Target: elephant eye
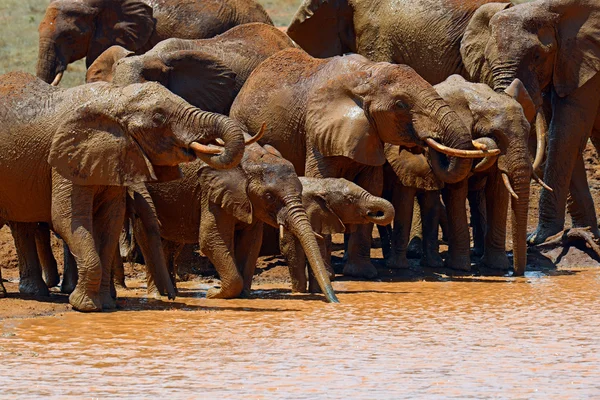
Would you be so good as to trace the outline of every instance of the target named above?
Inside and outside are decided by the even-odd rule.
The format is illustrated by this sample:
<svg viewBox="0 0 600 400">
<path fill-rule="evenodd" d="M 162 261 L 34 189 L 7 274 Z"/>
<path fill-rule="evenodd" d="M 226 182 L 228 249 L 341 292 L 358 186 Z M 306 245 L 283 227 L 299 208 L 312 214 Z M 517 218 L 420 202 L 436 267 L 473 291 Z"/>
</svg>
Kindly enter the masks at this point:
<svg viewBox="0 0 600 400">
<path fill-rule="evenodd" d="M 166 123 L 166 118 L 163 114 L 159 113 L 155 113 L 153 116 L 153 122 L 157 125 L 162 125 Z"/>
<path fill-rule="evenodd" d="M 409 105 L 404 102 L 405 101 L 400 100 L 396 100 L 395 105 L 400 109 L 405 110 L 409 108 Z"/>
<path fill-rule="evenodd" d="M 272 203 L 274 200 L 274 198 L 272 194 L 267 192 L 265 195 L 265 197 L 267 201 Z"/>
</svg>

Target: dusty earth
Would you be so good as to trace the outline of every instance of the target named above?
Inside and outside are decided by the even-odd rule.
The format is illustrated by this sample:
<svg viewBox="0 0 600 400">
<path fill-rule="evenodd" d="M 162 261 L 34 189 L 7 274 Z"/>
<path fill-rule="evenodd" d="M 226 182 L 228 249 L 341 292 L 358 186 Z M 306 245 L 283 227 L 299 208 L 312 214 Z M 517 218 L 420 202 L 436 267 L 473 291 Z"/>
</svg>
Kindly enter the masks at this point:
<svg viewBox="0 0 600 400">
<path fill-rule="evenodd" d="M 54 287 L 49 298 L 39 298 L 18 294 L 18 263 L 12 237 L 7 226 L 0 230 L 0 262 L 4 284 L 8 293 L 8 297 L 0 300 L 0 319 L 36 317 L 72 312 L 67 296 Z M 600 266 L 598 259 L 583 241 L 575 241 L 573 246 L 539 250 L 529 248 L 527 273 L 550 275 L 559 274 L 572 268 Z M 385 282 L 431 280 L 444 280 L 452 276 L 465 275 L 452 270 L 434 270 L 420 267 L 417 260 L 411 260 L 412 266 L 406 270 L 389 270 L 384 266 L 377 230 L 374 229 L 373 248 L 371 254 L 372 259 L 379 272 L 379 279 Z M 179 280 L 186 281 L 185 288 L 199 288 L 195 296 L 204 297 L 208 287 L 219 284 L 218 276 L 208 260 L 191 249 L 182 253 L 179 259 Z M 169 307 L 168 300 L 156 302 L 146 301 L 144 265 L 126 261 L 125 268 L 128 289 L 119 289 L 118 294 L 119 298 L 118 307 L 126 309 L 135 303 L 137 309 Z M 252 289 L 257 290 L 267 287 L 281 288 L 282 293 L 289 293 L 290 282 L 286 264 L 280 256 L 262 256 L 259 261 Z M 596 205 L 596 213 L 600 212 L 600 167 L 596 153 L 590 143 L 586 150 L 585 157 L 588 173 L 588 177 Z M 332 262 L 337 273 L 336 280 L 347 280 L 340 275 L 343 267 L 343 235 L 334 235 L 334 250 Z M 531 231 L 536 226 L 539 186 L 532 184 L 532 198 L 528 226 Z M 53 249 L 62 274 L 62 244 L 53 237 Z M 475 268 L 470 275 L 481 276 L 489 275 L 488 271 L 480 271 Z M 447 248 L 442 242 L 439 250 L 444 252 Z M 510 238 L 507 239 L 507 251 L 511 248 Z"/>
</svg>

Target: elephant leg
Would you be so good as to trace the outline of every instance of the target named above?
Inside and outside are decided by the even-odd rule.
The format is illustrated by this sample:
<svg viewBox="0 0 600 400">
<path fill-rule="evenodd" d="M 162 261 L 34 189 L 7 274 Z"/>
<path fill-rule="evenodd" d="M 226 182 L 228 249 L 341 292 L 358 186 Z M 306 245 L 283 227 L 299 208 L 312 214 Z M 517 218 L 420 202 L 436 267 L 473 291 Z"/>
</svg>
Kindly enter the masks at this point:
<svg viewBox="0 0 600 400">
<path fill-rule="evenodd" d="M 113 274 L 113 285 L 121 289 L 126 289 L 124 265 L 123 258 L 120 251 L 117 246 L 116 252 L 114 258 L 112 274 Z"/>
<path fill-rule="evenodd" d="M 3 284 L 3 280 L 1 270 L 1 266 L 0 269 L 0 298 L 5 298 L 7 294 L 6 289 Z"/>
<path fill-rule="evenodd" d="M 423 247 L 423 255 L 421 261 L 421 265 L 435 268 L 439 268 L 443 266 L 443 261 L 439 253 L 438 233 L 439 229 L 440 201 L 440 191 L 437 190 L 433 191 L 426 191 L 417 196 L 420 206 L 422 225 Z"/>
<path fill-rule="evenodd" d="M 595 211 L 594 202 L 588 184 L 583 157 L 578 155 L 571 179 L 570 188 L 570 194 L 567 200 L 567 207 L 572 219 L 572 227 L 590 227 L 596 236 L 600 238 L 600 232 L 598 229 L 598 223 Z"/>
<path fill-rule="evenodd" d="M 473 250 L 473 254 L 477 256 L 482 256 L 484 252 L 484 239 L 486 223 L 486 211 L 484 191 L 480 190 L 468 191 L 468 198 L 471 217 L 471 224 L 473 232 L 473 241 L 474 245 Z"/>
<path fill-rule="evenodd" d="M 410 226 L 409 241 L 407 251 L 407 257 L 409 258 L 420 259 L 423 255 L 423 234 L 422 227 L 423 223 L 422 218 L 422 210 L 418 199 L 419 195 L 416 195 L 413 201 L 413 211 L 411 227 Z"/>
<path fill-rule="evenodd" d="M 48 224 L 39 223 L 35 238 L 38 255 L 41 265 L 46 285 L 50 288 L 57 286 L 60 282 L 60 277 L 58 271 L 57 263 L 52 252 L 50 230 Z"/>
<path fill-rule="evenodd" d="M 538 244 L 543 242 L 549 237 L 561 231 L 564 227 L 566 202 L 572 176 L 578 157 L 582 154 L 595 122 L 597 112 L 600 101 L 597 91 L 600 86 L 600 73 L 596 75 L 571 95 L 561 98 L 556 93 L 552 92 L 552 104 L 553 112 L 548 134 L 549 139 L 547 157 L 544 173 L 544 181 L 554 190 L 551 192 L 542 188 L 539 203 L 539 217 L 537 229 L 529 236 L 528 241 L 533 244 Z"/>
<path fill-rule="evenodd" d="M 509 194 L 502 180 L 500 171 L 496 169 L 488 175 L 485 190 L 486 210 L 489 210 L 485 227 L 484 252 L 481 260 L 481 264 L 489 268 L 504 271 L 508 270 L 510 267 L 509 259 L 506 253 L 506 239 L 507 217 Z"/>
<path fill-rule="evenodd" d="M 236 221 L 233 216 L 228 214 L 215 204 L 209 204 L 208 209 L 202 211 L 202 217 L 200 225 L 200 250 L 208 257 L 215 267 L 221 279 L 221 288 L 210 288 L 207 293 L 207 298 L 217 298 L 228 299 L 238 297 L 242 292 L 244 288 L 244 280 L 237 267 L 235 256 L 234 238 L 235 234 L 234 230 Z"/>
<path fill-rule="evenodd" d="M 351 233 L 348 242 L 348 258 L 343 271 L 344 275 L 360 278 L 373 279 L 377 277 L 377 270 L 371 261 L 370 254 L 372 239 L 373 223 L 357 225 L 355 232 Z M 380 196 L 383 189 L 383 167 L 370 167 L 362 169 L 355 177 L 354 182 L 373 195 Z"/>
<path fill-rule="evenodd" d="M 42 278 L 41 268 L 37 252 L 35 238 L 38 227 L 37 223 L 9 222 L 14 241 L 18 257 L 20 278 L 19 289 L 20 293 L 41 296 L 49 296 L 49 290 Z"/>
<path fill-rule="evenodd" d="M 404 269 L 409 267 L 409 262 L 407 258 L 407 250 L 409 242 L 414 208 L 414 198 L 416 194 L 416 188 L 404 186 L 398 182 L 394 190 L 393 203 L 395 210 L 393 225 L 391 244 L 393 257 L 390 264 L 386 265 L 389 268 Z"/>
<path fill-rule="evenodd" d="M 442 197 L 438 198 L 439 208 L 439 223 L 442 233 L 442 240 L 444 243 L 448 243 L 448 239 L 450 234 L 450 230 L 448 220 L 448 216 L 445 204 L 441 202 L 441 198 Z"/>
<path fill-rule="evenodd" d="M 448 212 L 449 238 L 449 254 L 446 263 L 450 268 L 465 271 L 471 271 L 470 252 L 470 235 L 466 212 L 466 201 L 468 188 L 467 179 L 460 182 L 446 186 L 442 191 L 443 198 Z"/>
<path fill-rule="evenodd" d="M 261 222 L 257 222 L 244 229 L 237 231 L 235 235 L 235 255 L 236 263 L 242 275 L 244 284 L 242 295 L 247 298 L 250 294 L 252 281 L 256 267 L 257 261 L 262 243 L 263 232 L 264 224 Z"/>
<path fill-rule="evenodd" d="M 178 254 L 178 250 L 184 245 L 164 239 L 162 239 L 162 252 L 164 256 L 164 261 L 175 292 L 177 293 L 176 280 L 176 258 Z M 156 284 L 154 275 L 155 267 L 152 267 L 146 264 L 147 292 L 152 297 L 159 298 L 161 294 Z M 139 242 L 143 252 L 149 251 L 147 242 L 144 239 L 143 243 Z"/>
<path fill-rule="evenodd" d="M 280 250 L 286 261 L 290 275 L 291 280 L 292 292 L 303 293 L 307 293 L 307 287 L 306 256 L 300 243 L 296 237 L 289 232 L 285 232 L 284 236 L 280 241 Z"/>
<path fill-rule="evenodd" d="M 74 291 L 78 281 L 78 274 L 77 263 L 66 242 L 63 240 L 63 279 L 61 283 L 61 292 L 66 294 L 70 294 Z"/>
</svg>

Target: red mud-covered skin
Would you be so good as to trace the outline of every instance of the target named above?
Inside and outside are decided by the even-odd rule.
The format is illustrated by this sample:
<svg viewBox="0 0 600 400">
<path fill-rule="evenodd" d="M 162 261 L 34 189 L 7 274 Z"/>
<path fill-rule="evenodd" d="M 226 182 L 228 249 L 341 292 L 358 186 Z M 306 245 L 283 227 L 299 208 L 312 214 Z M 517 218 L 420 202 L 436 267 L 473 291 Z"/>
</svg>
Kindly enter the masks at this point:
<svg viewBox="0 0 600 400">
<path fill-rule="evenodd" d="M 222 136 L 228 149 L 220 155 L 197 155 L 217 168 L 230 168 L 238 164 L 244 149 L 243 128 L 227 117 L 198 110 L 155 82 L 118 87 L 107 83 L 96 83 L 65 90 L 57 89 L 26 73 L 10 73 L 0 76 L 0 127 L 1 139 L 0 175 L 4 178 L 0 194 L 0 219 L 10 223 L 20 259 L 20 292 L 27 294 L 48 295 L 48 290 L 42 279 L 35 243 L 35 235 L 39 221 L 48 224 L 66 241 L 78 264 L 79 283 L 70 297 L 71 304 L 80 311 L 92 311 L 115 307 L 109 292 L 110 267 L 124 218 L 126 186 L 159 179 L 163 176 L 178 176 L 178 163 L 194 160 L 197 156 L 188 148 L 193 141 L 207 143 Z M 172 288 L 169 295 L 174 296 Z"/>
<path fill-rule="evenodd" d="M 294 165 L 298 174 L 310 177 L 342 177 L 361 186 L 373 195 L 380 195 L 382 188 L 381 166 L 385 163 L 384 143 L 413 146 L 422 145 L 425 137 L 431 137 L 453 148 L 462 149 L 472 148 L 469 132 L 457 115 L 452 111 L 427 82 L 420 77 L 409 67 L 370 61 L 359 55 L 317 59 L 298 49 L 286 49 L 265 60 L 251 75 L 235 100 L 230 114 L 253 130 L 258 130 L 263 122 L 267 122 L 268 128 L 261 142 L 273 146 Z M 373 278 L 376 274 L 368 259 L 370 226 L 363 226 L 351 241 L 346 272 L 351 275 Z M 437 174 L 445 181 L 457 181 L 465 178 L 471 166 L 471 160 L 449 157 L 450 163 L 441 166 L 436 152 L 430 151 L 432 162 Z"/>
<path fill-rule="evenodd" d="M 46 13 L 39 26 L 39 48 L 37 76 L 48 83 L 52 82 L 57 75 L 65 71 L 69 63 L 85 57 L 88 67 L 104 51 L 113 45 L 120 45 L 131 51 L 142 53 L 163 40 L 174 37 L 186 39 L 198 39 L 212 37 L 238 25 L 254 22 L 260 22 L 272 25 L 271 20 L 261 5 L 252 0 L 150 0 L 146 2 L 135 0 L 87 0 L 81 1 L 55 0 L 48 6 Z"/>
<path fill-rule="evenodd" d="M 160 83 L 192 104 L 204 110 L 227 114 L 235 97 L 250 74 L 262 61 L 281 50 L 296 46 L 291 39 L 273 26 L 260 23 L 252 23 L 235 27 L 224 33 L 213 38 L 196 40 L 170 39 L 163 41 L 143 55 L 135 56 L 120 46 L 112 46 L 97 58 L 87 71 L 86 82 L 101 81 L 113 82 L 120 85 L 152 80 Z"/>
</svg>

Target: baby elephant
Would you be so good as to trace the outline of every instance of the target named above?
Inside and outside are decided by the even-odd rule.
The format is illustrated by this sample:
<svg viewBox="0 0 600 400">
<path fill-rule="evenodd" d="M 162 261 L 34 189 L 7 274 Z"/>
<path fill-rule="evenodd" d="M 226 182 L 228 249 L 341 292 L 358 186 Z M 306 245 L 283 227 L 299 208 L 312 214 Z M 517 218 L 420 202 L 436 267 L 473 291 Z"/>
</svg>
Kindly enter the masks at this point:
<svg viewBox="0 0 600 400">
<path fill-rule="evenodd" d="M 329 235 L 335 233 L 344 233 L 347 225 L 374 223 L 380 225 L 390 224 L 394 217 L 394 209 L 391 203 L 386 200 L 371 194 L 356 184 L 342 178 L 315 178 L 299 177 L 302 184 L 302 201 L 312 227 L 317 235 L 322 254 L 326 264 L 330 269 L 331 247 L 331 240 L 323 239 L 320 235 Z M 306 256 L 298 239 L 288 231 L 280 231 L 280 249 L 288 264 L 292 283 L 292 291 L 305 293 L 307 289 Z M 309 267 L 309 291 L 314 292 L 319 288 Z"/>
</svg>

